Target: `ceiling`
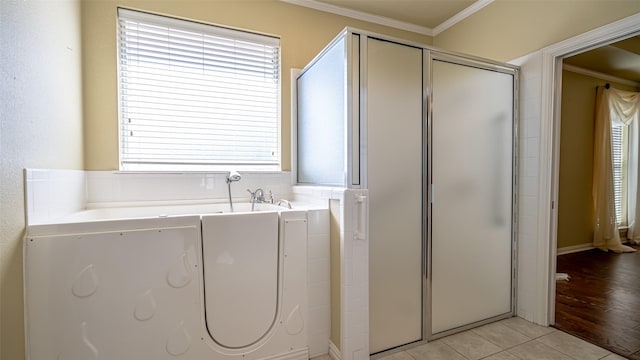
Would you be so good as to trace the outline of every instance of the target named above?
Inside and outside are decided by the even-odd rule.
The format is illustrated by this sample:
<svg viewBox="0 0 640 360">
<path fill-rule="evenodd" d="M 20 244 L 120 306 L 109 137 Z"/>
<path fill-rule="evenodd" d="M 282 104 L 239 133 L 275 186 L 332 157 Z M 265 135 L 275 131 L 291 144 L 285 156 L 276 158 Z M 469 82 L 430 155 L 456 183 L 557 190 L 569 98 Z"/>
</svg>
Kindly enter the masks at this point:
<svg viewBox="0 0 640 360">
<path fill-rule="evenodd" d="M 475 0 L 316 0 L 319 2 L 325 3 L 361 12 L 390 18 L 396 20 L 432 29 L 446 21 L 475 2 Z"/>
<path fill-rule="evenodd" d="M 434 36 L 474 13 L 494 1 L 492 0 L 280 0 L 290 3 L 376 23 L 419 33 L 430 36 Z"/>
<path fill-rule="evenodd" d="M 393 27 L 419 33 L 430 36 L 435 36 L 483 8 L 495 0 L 280 0 L 294 4 Z M 636 36 L 564 59 L 566 64 L 615 77 L 640 83 L 640 36 Z"/>
<path fill-rule="evenodd" d="M 564 59 L 565 63 L 585 69 L 606 74 L 620 78 L 634 81 L 640 83 L 640 36 L 636 36 L 573 56 Z"/>
</svg>

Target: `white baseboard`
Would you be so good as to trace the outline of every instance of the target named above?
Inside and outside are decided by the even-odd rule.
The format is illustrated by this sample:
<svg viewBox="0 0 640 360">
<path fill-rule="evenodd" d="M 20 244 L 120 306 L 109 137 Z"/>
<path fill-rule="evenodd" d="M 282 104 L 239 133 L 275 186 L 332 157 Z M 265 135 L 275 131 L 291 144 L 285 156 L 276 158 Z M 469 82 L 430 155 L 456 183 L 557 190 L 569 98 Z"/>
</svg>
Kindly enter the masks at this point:
<svg viewBox="0 0 640 360">
<path fill-rule="evenodd" d="M 341 360 L 341 353 L 340 351 L 335 345 L 332 341 L 329 341 L 329 356 L 334 360 Z"/>
<path fill-rule="evenodd" d="M 563 255 L 578 252 L 594 249 L 593 243 L 583 243 L 585 244 L 581 244 L 570 246 L 559 248 L 557 250 L 557 255 Z"/>
</svg>

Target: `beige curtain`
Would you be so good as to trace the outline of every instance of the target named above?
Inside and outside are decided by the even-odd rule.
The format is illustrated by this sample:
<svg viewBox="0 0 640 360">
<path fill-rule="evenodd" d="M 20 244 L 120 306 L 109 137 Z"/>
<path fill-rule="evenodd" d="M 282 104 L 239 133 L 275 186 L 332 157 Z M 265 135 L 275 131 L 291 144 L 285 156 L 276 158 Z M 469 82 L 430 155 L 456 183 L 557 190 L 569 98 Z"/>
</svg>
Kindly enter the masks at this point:
<svg viewBox="0 0 640 360">
<path fill-rule="evenodd" d="M 597 91 L 596 110 L 596 124 L 595 133 L 593 187 L 594 209 L 594 246 L 605 251 L 626 252 L 634 252 L 634 249 L 621 243 L 617 224 L 614 199 L 612 150 L 611 135 L 612 121 L 628 127 L 638 116 L 640 108 L 640 93 L 623 91 L 618 89 L 599 87 Z M 632 238 L 634 233 L 640 238 L 640 221 L 636 223 L 635 219 L 629 219 Z M 639 202 L 633 200 L 631 206 L 635 209 Z M 630 211 L 636 217 L 640 216 L 640 211 Z M 635 149 L 632 154 L 637 158 L 639 149 Z M 637 195 L 637 190 L 632 192 Z M 637 167 L 633 171 L 638 172 Z"/>
</svg>

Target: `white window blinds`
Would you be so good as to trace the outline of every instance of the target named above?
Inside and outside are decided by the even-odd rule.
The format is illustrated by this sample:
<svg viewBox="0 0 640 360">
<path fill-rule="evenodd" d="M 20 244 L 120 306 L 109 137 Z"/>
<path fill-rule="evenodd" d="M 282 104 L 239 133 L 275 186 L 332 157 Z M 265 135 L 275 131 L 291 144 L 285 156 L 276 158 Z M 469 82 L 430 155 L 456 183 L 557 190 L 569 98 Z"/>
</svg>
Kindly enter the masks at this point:
<svg viewBox="0 0 640 360">
<path fill-rule="evenodd" d="M 279 39 L 272 37 L 123 9 L 118 9 L 119 23 L 119 61 L 120 161 L 122 170 L 222 170 L 233 169 L 279 170 L 280 160 L 280 56 Z"/>
<path fill-rule="evenodd" d="M 612 124 L 611 130 L 612 150 L 613 172 L 613 176 L 614 198 L 616 218 L 618 225 L 626 224 L 626 197 L 627 175 L 627 143 L 626 139 L 627 131 L 627 127 L 621 124 Z"/>
</svg>

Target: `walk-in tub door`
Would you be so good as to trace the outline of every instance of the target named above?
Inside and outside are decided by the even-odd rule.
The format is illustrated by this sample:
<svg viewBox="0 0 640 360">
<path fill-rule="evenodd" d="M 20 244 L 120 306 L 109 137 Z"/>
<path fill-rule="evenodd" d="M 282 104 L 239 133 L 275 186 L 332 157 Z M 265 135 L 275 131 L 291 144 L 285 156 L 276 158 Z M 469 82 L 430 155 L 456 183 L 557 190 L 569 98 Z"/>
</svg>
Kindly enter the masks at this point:
<svg viewBox="0 0 640 360">
<path fill-rule="evenodd" d="M 219 214 L 202 217 L 204 281 L 206 326 L 211 338 L 220 346 L 230 349 L 238 349 L 251 346 L 265 337 L 274 325 L 276 319 L 279 296 L 279 263 L 278 212 L 256 212 L 244 214 Z"/>
<path fill-rule="evenodd" d="M 432 60 L 431 170 L 430 259 L 431 337 L 437 337 L 504 316 L 511 316 L 513 308 L 512 232 L 514 181 L 514 92 L 516 75 L 514 69 L 503 69 L 452 58 L 444 57 Z"/>
</svg>

